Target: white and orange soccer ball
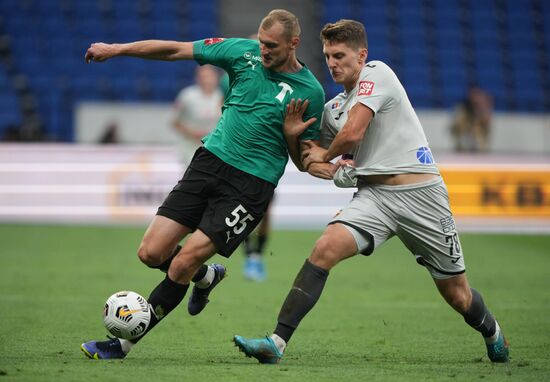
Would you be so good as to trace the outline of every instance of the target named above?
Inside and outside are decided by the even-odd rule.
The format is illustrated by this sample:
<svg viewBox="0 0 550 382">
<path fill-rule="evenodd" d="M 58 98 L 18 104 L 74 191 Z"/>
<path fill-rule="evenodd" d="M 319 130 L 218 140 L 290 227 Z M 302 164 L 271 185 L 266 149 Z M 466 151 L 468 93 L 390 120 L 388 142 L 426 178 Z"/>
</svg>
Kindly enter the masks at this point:
<svg viewBox="0 0 550 382">
<path fill-rule="evenodd" d="M 104 307 L 103 318 L 106 329 L 113 335 L 118 338 L 127 339 L 135 339 L 144 333 L 147 329 L 149 325 L 151 317 L 151 310 L 149 305 L 145 298 L 135 292 L 129 291 L 121 291 L 114 294 L 107 299 Z"/>
</svg>

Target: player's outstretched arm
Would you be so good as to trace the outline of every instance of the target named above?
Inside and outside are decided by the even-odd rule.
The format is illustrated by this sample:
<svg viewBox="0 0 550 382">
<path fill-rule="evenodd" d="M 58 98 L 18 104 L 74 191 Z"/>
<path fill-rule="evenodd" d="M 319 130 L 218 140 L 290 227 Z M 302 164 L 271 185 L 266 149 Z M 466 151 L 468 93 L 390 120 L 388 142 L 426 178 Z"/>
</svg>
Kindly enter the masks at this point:
<svg viewBox="0 0 550 382">
<path fill-rule="evenodd" d="M 179 60 L 189 60 L 193 59 L 193 46 L 192 42 L 185 42 L 158 40 L 145 40 L 130 43 L 120 44 L 92 43 L 86 52 L 85 56 L 85 60 L 88 64 L 91 61 L 102 62 L 114 57 L 121 56 L 128 56 L 148 59 L 172 61 Z"/>
</svg>

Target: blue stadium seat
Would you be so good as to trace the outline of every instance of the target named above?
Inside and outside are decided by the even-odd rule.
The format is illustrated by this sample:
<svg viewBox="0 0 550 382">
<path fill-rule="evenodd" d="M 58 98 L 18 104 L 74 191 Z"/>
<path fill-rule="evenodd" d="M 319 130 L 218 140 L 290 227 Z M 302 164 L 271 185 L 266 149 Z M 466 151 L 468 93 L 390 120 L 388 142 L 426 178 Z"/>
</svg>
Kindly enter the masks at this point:
<svg viewBox="0 0 550 382">
<path fill-rule="evenodd" d="M 112 1 L 113 11 L 113 15 L 116 20 L 129 19 L 136 19 L 137 21 L 138 15 L 138 2 L 134 0 L 116 0 Z"/>
<path fill-rule="evenodd" d="M 175 20 L 177 16 L 177 4 L 173 2 L 165 1 L 158 2 L 154 2 L 152 9 L 152 16 L 154 20 L 162 21 L 171 20 Z"/>
<path fill-rule="evenodd" d="M 399 77 L 402 83 L 405 88 L 411 102 L 415 107 L 426 108 L 430 107 L 433 91 L 428 77 L 423 72 L 401 71 Z"/>
<path fill-rule="evenodd" d="M 421 0 L 398 0 L 399 14 L 399 20 L 401 27 L 414 26 L 418 27 L 422 26 L 424 17 L 423 5 Z"/>
<path fill-rule="evenodd" d="M 501 65 L 487 65 L 483 66 L 478 66 L 476 71 L 477 75 L 476 82 L 479 86 L 487 91 L 494 96 L 500 95 L 503 96 L 506 91 L 505 83 L 504 72 Z"/>
<path fill-rule="evenodd" d="M 427 50 L 427 44 L 424 31 L 423 29 L 415 28 L 403 28 L 400 37 L 401 49 L 403 56 L 403 60 L 411 61 L 408 56 L 410 56 L 412 60 L 421 60 L 421 64 L 426 64 Z"/>
<path fill-rule="evenodd" d="M 330 22 L 344 18 L 350 18 L 353 13 L 351 5 L 349 0 L 345 0 L 334 2 L 327 0 L 323 2 L 323 6 L 321 18 L 321 24 L 323 25 Z"/>
<path fill-rule="evenodd" d="M 176 79 L 155 79 L 155 85 L 153 89 L 153 100 L 161 102 L 173 102 L 180 89 L 184 86 L 187 86 L 191 84 L 191 82 L 179 81 Z"/>
<path fill-rule="evenodd" d="M 3 90 L 8 88 L 11 87 L 10 79 L 9 78 L 5 70 L 4 66 L 0 66 L 0 89 L 2 89 Z"/>
<path fill-rule="evenodd" d="M 87 47 L 90 43 L 95 42 L 113 42 L 106 27 L 106 22 L 99 17 L 97 18 L 89 18 L 83 19 L 78 21 L 78 25 L 75 31 L 75 36 Z"/>
<path fill-rule="evenodd" d="M 139 20 L 135 19 L 127 18 L 129 19 L 119 19 L 113 24 L 112 37 L 114 41 L 123 42 L 128 42 L 147 39 L 141 26 Z"/>
<path fill-rule="evenodd" d="M 388 61 L 390 54 L 390 50 L 389 43 L 386 41 L 387 37 L 387 33 L 383 32 L 375 32 L 369 33 L 368 31 L 368 42 L 369 46 L 368 51 L 369 51 L 368 60 L 375 60 Z"/>
<path fill-rule="evenodd" d="M 17 97 L 14 91 L 9 87 L 0 87 L 0 139 L 4 136 L 5 130 L 9 127 L 13 125 L 17 126 L 21 123 L 22 119 L 20 111 L 19 102 Z M 0 78 L 0 83 L 5 80 Z"/>
<path fill-rule="evenodd" d="M 79 22 L 86 20 L 100 20 L 102 16 L 100 10 L 99 5 L 97 0 L 81 0 L 73 2 L 74 6 L 75 15 Z"/>
<path fill-rule="evenodd" d="M 175 21 L 161 21 L 155 20 L 153 23 L 153 27 L 152 32 L 155 39 L 176 40 L 181 40 L 180 32 L 180 28 Z"/>
<path fill-rule="evenodd" d="M 327 81 L 329 81 L 325 84 L 324 89 L 325 87 L 326 100 L 328 100 L 334 97 L 338 94 L 342 92 L 343 90 L 342 86 L 334 83 L 328 74 Z"/>
<path fill-rule="evenodd" d="M 442 80 L 442 99 L 444 106 L 449 107 L 454 105 L 465 97 L 468 85 L 468 81 L 466 75 L 465 66 L 449 67 L 442 66 L 441 70 Z"/>
<path fill-rule="evenodd" d="M 97 101 L 101 100 L 101 95 L 100 90 L 98 86 L 98 82 L 96 78 L 84 76 L 80 76 L 72 80 L 75 97 L 75 100 L 80 101 Z"/>
<path fill-rule="evenodd" d="M 57 14 L 56 17 L 51 17 L 49 16 L 41 18 L 39 23 L 37 25 L 37 32 L 42 36 L 46 36 L 49 38 L 54 38 L 66 36 L 70 36 L 69 31 L 69 27 L 65 19 L 61 14 Z"/>
<path fill-rule="evenodd" d="M 31 25 L 32 21 L 28 18 L 19 14 L 15 14 L 11 15 L 9 13 L 5 13 L 10 16 L 5 18 L 6 28 L 8 33 L 12 36 L 16 36 L 16 41 L 20 37 L 24 37 L 24 36 L 28 37 L 28 35 L 34 32 L 36 28 Z"/>
</svg>

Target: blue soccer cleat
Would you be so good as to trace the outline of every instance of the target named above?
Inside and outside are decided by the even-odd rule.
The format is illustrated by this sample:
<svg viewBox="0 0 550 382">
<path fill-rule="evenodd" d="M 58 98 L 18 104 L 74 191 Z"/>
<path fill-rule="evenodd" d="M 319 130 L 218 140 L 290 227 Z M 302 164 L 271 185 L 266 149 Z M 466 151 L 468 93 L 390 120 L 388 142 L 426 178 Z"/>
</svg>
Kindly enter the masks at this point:
<svg viewBox="0 0 550 382">
<path fill-rule="evenodd" d="M 81 349 L 88 358 L 95 359 L 122 359 L 127 355 L 123 351 L 119 339 L 110 337 L 107 337 L 110 339 L 106 341 L 90 341 L 82 344 Z"/>
<path fill-rule="evenodd" d="M 255 357 L 260 363 L 267 364 L 275 364 L 279 362 L 283 355 L 279 350 L 271 338 L 266 336 L 265 338 L 257 339 L 247 339 L 235 334 L 233 340 L 236 346 L 248 357 Z"/>
<path fill-rule="evenodd" d="M 249 257 L 246 258 L 245 265 L 243 273 L 245 278 L 252 281 L 260 282 L 264 281 L 266 277 L 266 273 L 264 268 L 264 264 L 261 258 Z"/>
<path fill-rule="evenodd" d="M 509 362 L 509 343 L 500 332 L 498 338 L 495 343 L 491 344 L 486 344 L 488 357 L 492 362 L 497 363 L 505 363 Z"/>
<path fill-rule="evenodd" d="M 209 301 L 208 297 L 210 293 L 219 283 L 226 275 L 226 269 L 223 265 L 219 264 L 212 264 L 211 266 L 215 272 L 214 279 L 208 288 L 199 288 L 195 285 L 193 288 L 191 296 L 188 302 L 188 311 L 190 315 L 196 315 L 200 313 L 205 307 Z"/>
</svg>

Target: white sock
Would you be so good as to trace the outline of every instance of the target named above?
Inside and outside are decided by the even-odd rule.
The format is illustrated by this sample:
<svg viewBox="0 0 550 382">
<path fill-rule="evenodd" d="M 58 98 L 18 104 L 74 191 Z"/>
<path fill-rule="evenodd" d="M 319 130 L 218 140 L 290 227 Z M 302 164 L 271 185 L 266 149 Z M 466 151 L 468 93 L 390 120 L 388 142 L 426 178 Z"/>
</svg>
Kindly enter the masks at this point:
<svg viewBox="0 0 550 382">
<path fill-rule="evenodd" d="M 209 287 L 214 279 L 215 275 L 215 269 L 208 265 L 208 269 L 204 277 L 200 280 L 196 282 L 195 281 L 195 286 L 202 289 Z"/>
<path fill-rule="evenodd" d="M 125 354 L 127 354 L 135 344 L 128 340 L 123 339 L 119 338 L 122 350 Z"/>
<path fill-rule="evenodd" d="M 501 329 L 500 331 L 500 327 L 497 321 L 495 321 L 496 329 L 494 335 L 490 337 L 484 337 L 486 344 L 492 344 L 496 342 L 499 336 Z"/>
<path fill-rule="evenodd" d="M 273 341 L 280 352 L 283 353 L 286 347 L 286 341 L 285 341 L 280 337 L 277 334 L 273 333 L 270 337 Z"/>
</svg>

